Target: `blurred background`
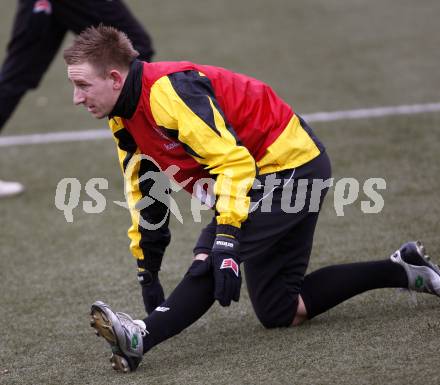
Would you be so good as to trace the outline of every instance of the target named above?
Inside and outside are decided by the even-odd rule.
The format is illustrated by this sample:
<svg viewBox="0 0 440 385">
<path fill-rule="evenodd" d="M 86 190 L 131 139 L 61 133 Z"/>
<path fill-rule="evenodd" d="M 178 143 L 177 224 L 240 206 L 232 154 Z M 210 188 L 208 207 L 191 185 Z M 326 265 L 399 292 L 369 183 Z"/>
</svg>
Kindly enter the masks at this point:
<svg viewBox="0 0 440 385">
<path fill-rule="evenodd" d="M 393 290 L 374 291 L 353 299 L 297 329 L 264 330 L 255 316 L 243 286 L 241 302 L 226 310 L 215 305 L 204 317 L 179 336 L 151 350 L 137 372 L 123 377 L 112 372 L 107 362 L 109 354 L 103 340 L 96 340 L 88 323 L 89 305 L 100 298 L 119 310 L 142 317 L 143 309 L 134 260 L 129 255 L 126 231 L 130 224 L 128 212 L 112 202 L 123 199 L 123 182 L 111 138 L 77 142 L 0 146 L 0 178 L 21 181 L 27 189 L 22 195 L 0 201 L 0 384 L 298 384 L 379 384 L 440 383 L 437 367 L 440 324 L 439 298 L 417 295 L 412 301 L 407 294 Z M 154 60 L 185 60 L 220 66 L 256 77 L 270 84 L 299 114 L 440 102 L 439 2 L 435 0 L 296 0 L 222 0 L 125 0 L 127 4 L 152 37 L 156 53 Z M 386 258 L 405 241 L 420 238 L 434 258 L 440 259 L 439 220 L 440 211 L 439 176 L 440 111 L 421 113 L 323 121 L 310 123 L 332 158 L 334 178 L 354 177 L 362 184 L 369 177 L 385 178 L 388 187 L 382 193 L 385 204 L 380 214 L 362 214 L 360 202 L 367 199 L 362 190 L 357 202 L 346 208 L 343 218 L 336 215 L 332 191 L 327 197 L 318 225 L 309 272 L 328 264 Z M 106 128 L 106 120 L 93 120 L 85 109 L 72 106 L 72 89 L 60 51 L 38 89 L 26 95 L 0 136 L 0 141 L 10 136 Z M 161 275 L 167 295 L 175 287 L 191 262 L 191 250 L 203 223 L 192 223 L 187 195 L 176 194 L 185 224 L 172 220 L 173 241 L 166 254 Z M 86 214 L 82 209 L 83 200 L 91 200 L 82 189 L 78 208 L 73 211 L 74 222 L 69 224 L 54 203 L 56 186 L 62 178 L 77 178 L 83 187 L 90 178 L 106 178 L 110 189 L 102 191 L 108 204 L 102 214 Z M 0 18 L 0 59 L 4 58 L 17 1 L 2 0 Z M 69 34 L 63 46 L 73 38 Z"/>
</svg>

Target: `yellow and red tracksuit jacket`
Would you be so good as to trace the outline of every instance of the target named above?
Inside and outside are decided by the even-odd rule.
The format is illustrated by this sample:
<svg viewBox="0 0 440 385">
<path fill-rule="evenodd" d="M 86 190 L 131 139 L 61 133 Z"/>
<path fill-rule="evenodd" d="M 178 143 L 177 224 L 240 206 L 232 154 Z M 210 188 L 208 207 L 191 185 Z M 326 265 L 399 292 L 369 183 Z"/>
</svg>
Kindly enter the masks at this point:
<svg viewBox="0 0 440 385">
<path fill-rule="evenodd" d="M 154 159 L 163 171 L 175 165 L 174 179 L 192 194 L 195 182 L 203 178 L 215 178 L 214 190 L 217 225 L 221 227 L 221 232 L 233 234 L 247 218 L 250 201 L 248 194 L 256 176 L 301 166 L 318 156 L 324 148 L 309 128 L 305 126 L 291 108 L 266 84 L 253 78 L 218 67 L 196 64 L 189 62 L 162 62 L 150 63 L 135 61 L 132 65 L 120 96 L 110 116 L 110 126 L 119 148 L 119 158 L 123 171 L 134 154 L 145 154 Z M 166 208 L 158 201 L 144 213 L 131 209 L 133 224 L 129 231 L 131 253 L 151 271 L 158 270 L 163 253 L 170 238 L 166 222 L 160 229 L 152 231 L 145 230 L 139 224 L 139 214 L 160 217 Z M 139 182 L 139 176 L 154 165 L 147 161 L 148 165 L 139 164 L 130 177 L 131 189 L 130 199 L 135 203 L 148 193 L 151 183 Z"/>
</svg>

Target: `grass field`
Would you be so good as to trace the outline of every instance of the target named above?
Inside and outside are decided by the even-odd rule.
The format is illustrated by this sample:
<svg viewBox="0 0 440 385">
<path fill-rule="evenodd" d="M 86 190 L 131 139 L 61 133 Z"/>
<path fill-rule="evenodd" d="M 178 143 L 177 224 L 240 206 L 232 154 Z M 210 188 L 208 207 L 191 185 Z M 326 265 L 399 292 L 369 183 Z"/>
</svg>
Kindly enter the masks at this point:
<svg viewBox="0 0 440 385">
<path fill-rule="evenodd" d="M 28 188 L 24 196 L 0 201 L 0 384 L 87 385 L 98 384 L 439 384 L 440 299 L 418 294 L 415 301 L 406 293 L 390 289 L 366 293 L 350 300 L 296 329 L 264 330 L 255 317 L 244 286 L 240 303 L 225 309 L 216 305 L 192 327 L 149 352 L 137 372 L 126 376 L 113 373 L 108 362 L 109 350 L 102 339 L 97 340 L 87 322 L 90 303 L 101 298 L 118 310 L 140 316 L 144 315 L 134 262 L 129 255 L 126 230 L 129 225 L 128 212 L 111 202 L 123 199 L 123 186 L 112 140 L 0 147 L 0 178 L 21 180 Z M 158 60 L 188 60 L 227 67 L 266 80 L 301 113 L 420 103 L 439 102 L 440 58 L 437 35 L 440 4 L 437 0 L 332 0 L 298 1 L 230 0 L 143 1 L 127 0 L 154 38 Z M 439 174 L 440 112 L 312 124 L 331 156 L 335 180 L 351 176 L 361 181 L 373 176 L 387 180 L 382 213 L 363 215 L 359 201 L 345 209 L 345 217 L 336 216 L 332 191 L 327 197 L 317 230 L 309 271 L 329 264 L 385 258 L 404 241 L 419 238 L 426 244 L 430 254 L 440 260 L 440 223 Z M 38 90 L 28 94 L 3 132 L 3 136 L 106 127 L 104 121 L 93 121 L 86 112 L 71 105 L 71 88 L 59 55 Z M 92 177 L 108 178 L 107 207 L 102 214 L 85 214 L 80 207 L 73 211 L 74 221 L 68 224 L 54 203 L 56 184 L 64 177 L 78 178 L 83 186 Z M 180 280 L 191 259 L 191 250 L 202 224 L 191 224 L 187 196 L 178 195 L 179 206 L 185 213 L 185 225 L 172 221 L 173 242 L 167 251 L 161 275 L 165 290 L 168 294 Z M 0 18 L 0 57 L 4 54 L 16 1 L 3 0 Z"/>
</svg>

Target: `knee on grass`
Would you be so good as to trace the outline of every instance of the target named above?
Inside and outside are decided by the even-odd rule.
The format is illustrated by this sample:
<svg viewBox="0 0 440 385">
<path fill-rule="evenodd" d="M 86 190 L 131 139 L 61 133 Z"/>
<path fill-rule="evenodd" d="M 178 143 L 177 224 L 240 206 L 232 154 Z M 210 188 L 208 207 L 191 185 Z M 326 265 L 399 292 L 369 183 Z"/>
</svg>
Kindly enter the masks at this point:
<svg viewBox="0 0 440 385">
<path fill-rule="evenodd" d="M 300 295 L 291 306 L 296 309 L 292 317 L 292 313 L 284 315 L 273 311 L 265 311 L 259 308 L 256 312 L 257 317 L 263 326 L 268 329 L 293 326 L 298 326 L 308 319 L 306 309 L 303 301 Z"/>
</svg>

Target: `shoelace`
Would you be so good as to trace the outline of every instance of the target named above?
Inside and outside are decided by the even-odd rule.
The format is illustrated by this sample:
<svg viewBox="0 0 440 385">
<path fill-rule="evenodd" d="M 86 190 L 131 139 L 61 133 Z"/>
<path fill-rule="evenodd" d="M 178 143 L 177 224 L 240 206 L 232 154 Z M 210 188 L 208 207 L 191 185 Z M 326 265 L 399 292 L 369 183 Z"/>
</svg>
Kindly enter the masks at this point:
<svg viewBox="0 0 440 385">
<path fill-rule="evenodd" d="M 121 321 L 122 326 L 128 331 L 131 332 L 131 329 L 135 328 L 136 331 L 139 331 L 142 337 L 145 337 L 147 333 L 146 330 L 143 329 L 137 324 L 133 321 L 132 317 L 125 313 L 121 312 L 116 312 L 115 314 Z"/>
</svg>

